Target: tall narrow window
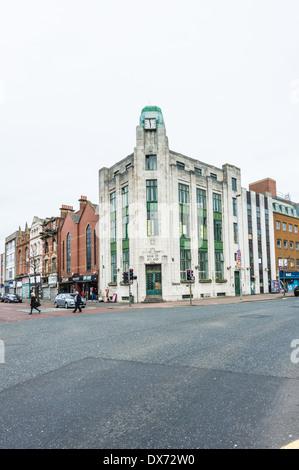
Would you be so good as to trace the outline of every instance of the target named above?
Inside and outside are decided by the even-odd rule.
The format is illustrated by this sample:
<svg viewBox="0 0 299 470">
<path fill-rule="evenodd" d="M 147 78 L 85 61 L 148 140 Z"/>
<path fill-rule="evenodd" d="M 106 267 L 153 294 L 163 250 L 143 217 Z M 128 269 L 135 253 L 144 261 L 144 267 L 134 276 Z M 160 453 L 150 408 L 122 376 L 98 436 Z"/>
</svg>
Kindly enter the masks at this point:
<svg viewBox="0 0 299 470">
<path fill-rule="evenodd" d="M 26 264 L 26 275 L 29 271 L 29 250 L 30 249 L 26 248 L 25 256 Z"/>
<path fill-rule="evenodd" d="M 222 280 L 223 278 L 223 253 L 217 252 L 215 254 L 215 272 L 216 280 Z"/>
<path fill-rule="evenodd" d="M 237 244 L 238 242 L 238 227 L 237 223 L 233 223 L 233 229 L 234 239 L 234 243 Z"/>
<path fill-rule="evenodd" d="M 86 231 L 86 269 L 87 271 L 91 271 L 92 267 L 92 263 L 91 259 L 92 255 L 91 238 L 91 230 L 90 225 L 88 225 Z"/>
<path fill-rule="evenodd" d="M 111 282 L 117 282 L 117 265 L 116 260 L 117 262 L 116 256 L 116 252 L 112 252 L 111 255 Z"/>
<path fill-rule="evenodd" d="M 129 190 L 128 185 L 122 188 L 122 242 L 123 264 L 123 272 L 127 272 L 129 269 Z"/>
<path fill-rule="evenodd" d="M 216 279 L 223 279 L 223 255 L 222 220 L 222 203 L 221 194 L 213 193 L 213 211 L 214 233 L 214 239 L 215 261 L 215 273 Z"/>
<path fill-rule="evenodd" d="M 233 215 L 236 216 L 237 216 L 237 200 L 236 198 L 232 198 L 233 211 Z"/>
<path fill-rule="evenodd" d="M 117 229 L 116 224 L 116 193 L 114 190 L 114 192 L 110 194 L 110 242 L 111 264 L 111 282 L 117 282 L 117 265 L 116 263 L 117 257 L 116 230 Z"/>
<path fill-rule="evenodd" d="M 179 183 L 178 188 L 179 211 L 180 235 L 180 280 L 186 280 L 186 270 L 191 268 L 191 257 L 190 234 L 190 207 L 189 190 L 189 186 L 184 184 Z"/>
<path fill-rule="evenodd" d="M 197 219 L 198 241 L 198 265 L 200 266 L 199 271 L 199 279 L 206 279 L 208 274 L 208 266 L 207 262 L 208 258 L 208 251 L 207 222 L 206 199 L 206 191 L 202 189 L 197 188 Z"/>
<path fill-rule="evenodd" d="M 157 184 L 157 180 L 146 180 L 146 189 L 147 211 L 147 236 L 154 236 L 158 235 L 158 203 Z"/>
<path fill-rule="evenodd" d="M 147 156 L 146 157 L 146 170 L 157 170 L 157 155 L 149 155 Z"/>
<path fill-rule="evenodd" d="M 97 260 L 97 241 L 96 228 L 94 231 L 94 263 L 96 266 Z"/>
<path fill-rule="evenodd" d="M 116 192 L 112 192 L 110 196 L 110 229 L 111 227 L 110 234 L 111 242 L 116 242 Z"/>
<path fill-rule="evenodd" d="M 189 187 L 188 185 L 180 184 L 179 182 L 179 209 L 180 231 L 180 237 L 186 238 L 190 238 L 190 216 L 189 191 Z"/>
<path fill-rule="evenodd" d="M 123 232 L 122 237 L 124 239 L 128 239 L 129 237 L 128 229 L 129 223 L 129 209 L 128 190 L 128 186 L 126 186 L 122 188 L 122 228 Z"/>
<path fill-rule="evenodd" d="M 221 195 L 222 194 L 213 193 L 213 211 L 215 212 L 222 213 Z"/>
<path fill-rule="evenodd" d="M 233 191 L 237 191 L 237 180 L 236 178 L 232 178 L 232 189 Z"/>
<path fill-rule="evenodd" d="M 203 280 L 208 279 L 208 255 L 207 251 L 200 251 L 199 249 L 198 256 L 198 274 L 199 280 Z"/>
<path fill-rule="evenodd" d="M 71 237 L 69 233 L 67 235 L 67 273 L 70 273 L 71 271 Z"/>
<path fill-rule="evenodd" d="M 191 269 L 191 250 L 189 249 L 181 249 L 180 252 L 180 279 L 182 280 L 186 280 L 186 271 L 187 269 Z"/>
<path fill-rule="evenodd" d="M 19 250 L 19 275 L 22 274 L 22 252 L 23 251 Z"/>
</svg>

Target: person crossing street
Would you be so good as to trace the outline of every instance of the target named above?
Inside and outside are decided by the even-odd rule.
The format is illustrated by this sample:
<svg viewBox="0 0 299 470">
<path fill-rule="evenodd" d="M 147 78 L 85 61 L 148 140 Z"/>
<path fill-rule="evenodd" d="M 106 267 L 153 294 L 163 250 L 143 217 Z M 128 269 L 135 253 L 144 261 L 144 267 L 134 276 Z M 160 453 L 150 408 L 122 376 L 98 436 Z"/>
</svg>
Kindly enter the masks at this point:
<svg viewBox="0 0 299 470">
<path fill-rule="evenodd" d="M 77 313 L 76 312 L 78 308 L 80 313 L 82 311 L 81 308 L 82 298 L 79 292 L 77 291 L 76 290 L 75 301 L 75 308 L 73 312 L 73 313 Z"/>
</svg>

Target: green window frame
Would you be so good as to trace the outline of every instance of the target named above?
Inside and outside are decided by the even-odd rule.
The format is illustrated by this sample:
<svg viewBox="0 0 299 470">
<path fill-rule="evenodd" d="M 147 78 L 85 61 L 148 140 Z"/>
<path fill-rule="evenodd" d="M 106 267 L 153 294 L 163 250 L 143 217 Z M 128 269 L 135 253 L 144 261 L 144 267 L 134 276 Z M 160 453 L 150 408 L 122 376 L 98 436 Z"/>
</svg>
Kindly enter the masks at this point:
<svg viewBox="0 0 299 470">
<path fill-rule="evenodd" d="M 159 232 L 158 223 L 158 200 L 157 179 L 153 180 L 146 180 L 146 192 L 147 214 L 147 236 L 157 236 Z"/>
<path fill-rule="evenodd" d="M 215 193 L 213 193 L 213 211 L 215 212 L 222 213 L 222 201 L 221 194 Z"/>
<path fill-rule="evenodd" d="M 122 238 L 127 240 L 129 237 L 129 195 L 128 186 L 126 186 L 122 188 Z"/>
<path fill-rule="evenodd" d="M 185 281 L 186 279 L 186 271 L 187 269 L 191 269 L 191 250 L 189 249 L 181 249 L 180 252 L 180 277 L 181 281 Z"/>
<path fill-rule="evenodd" d="M 179 209 L 180 238 L 190 239 L 190 205 L 189 190 L 189 186 L 184 184 L 179 183 L 178 187 Z"/>
<path fill-rule="evenodd" d="M 224 276 L 223 270 L 224 266 L 224 262 L 223 253 L 221 252 L 215 252 L 215 272 L 216 280 L 223 280 Z"/>
<path fill-rule="evenodd" d="M 199 250 L 198 253 L 198 276 L 199 280 L 204 280 L 208 279 L 208 252 L 206 251 Z"/>
<path fill-rule="evenodd" d="M 157 155 L 147 155 L 146 158 L 146 170 L 157 170 Z"/>
</svg>

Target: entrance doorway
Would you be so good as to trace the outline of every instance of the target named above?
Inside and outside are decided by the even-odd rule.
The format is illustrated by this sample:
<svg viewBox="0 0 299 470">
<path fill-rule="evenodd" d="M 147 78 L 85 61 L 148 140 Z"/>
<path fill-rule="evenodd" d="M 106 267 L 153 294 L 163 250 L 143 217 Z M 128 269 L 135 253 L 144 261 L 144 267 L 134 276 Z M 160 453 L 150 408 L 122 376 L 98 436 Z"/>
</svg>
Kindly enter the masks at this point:
<svg viewBox="0 0 299 470">
<path fill-rule="evenodd" d="M 161 265 L 146 265 L 146 292 L 147 296 L 162 296 L 162 280 Z"/>
<path fill-rule="evenodd" d="M 235 295 L 240 295 L 240 275 L 239 271 L 235 271 L 234 274 L 235 293 Z"/>
</svg>

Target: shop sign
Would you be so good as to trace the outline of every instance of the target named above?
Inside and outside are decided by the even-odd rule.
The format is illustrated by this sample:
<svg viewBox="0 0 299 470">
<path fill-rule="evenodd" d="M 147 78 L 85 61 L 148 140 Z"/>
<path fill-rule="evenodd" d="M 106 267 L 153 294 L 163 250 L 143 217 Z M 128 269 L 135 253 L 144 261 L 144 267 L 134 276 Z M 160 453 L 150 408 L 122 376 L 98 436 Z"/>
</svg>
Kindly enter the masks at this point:
<svg viewBox="0 0 299 470">
<path fill-rule="evenodd" d="M 29 284 L 29 277 L 24 277 L 22 280 L 22 284 Z"/>
<path fill-rule="evenodd" d="M 87 276 L 83 276 L 83 280 L 86 281 L 91 281 L 92 277 L 91 275 L 85 275 Z"/>
<path fill-rule="evenodd" d="M 36 284 L 41 284 L 41 276 L 39 275 L 35 276 L 31 276 L 30 279 L 30 284 L 35 284 L 36 281 Z"/>
<path fill-rule="evenodd" d="M 159 261 L 159 255 L 158 253 L 154 253 L 152 254 L 147 254 L 146 257 L 146 261 L 149 263 L 155 263 Z"/>
<path fill-rule="evenodd" d="M 48 283 L 51 284 L 56 284 L 57 282 L 57 276 L 49 276 L 48 279 Z"/>
</svg>

